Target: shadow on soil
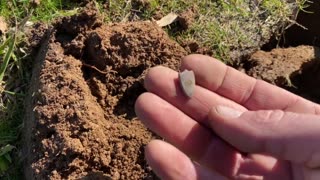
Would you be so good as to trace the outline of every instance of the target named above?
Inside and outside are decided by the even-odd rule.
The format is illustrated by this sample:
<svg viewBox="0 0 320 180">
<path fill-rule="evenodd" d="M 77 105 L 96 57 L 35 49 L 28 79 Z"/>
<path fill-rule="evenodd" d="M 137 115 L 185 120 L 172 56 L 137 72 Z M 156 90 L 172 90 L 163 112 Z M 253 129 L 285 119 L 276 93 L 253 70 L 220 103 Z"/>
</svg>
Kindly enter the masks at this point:
<svg viewBox="0 0 320 180">
<path fill-rule="evenodd" d="M 308 62 L 303 63 L 299 71 L 294 72 L 290 75 L 290 79 L 293 86 L 289 90 L 305 98 L 317 103 L 320 103 L 320 84 L 316 82 L 320 82 L 320 52 L 319 48 L 315 48 L 315 59 L 312 60 Z"/>
<path fill-rule="evenodd" d="M 288 90 L 303 97 L 318 103 L 320 102 L 320 85 L 316 82 L 320 82 L 320 52 L 318 47 L 320 47 L 320 1 L 316 0 L 312 0 L 306 3 L 308 7 L 303 11 L 300 11 L 298 15 L 296 20 L 299 25 L 293 25 L 286 30 L 280 40 L 273 39 L 268 43 L 264 45 L 261 49 L 269 52 L 275 48 L 279 48 L 297 47 L 303 45 L 314 46 L 314 59 L 306 62 L 301 65 L 300 69 L 290 74 L 289 76 L 291 85 L 283 87 Z M 289 80 L 282 77 L 279 77 L 275 82 L 277 85 L 286 83 Z M 250 63 L 247 67 L 251 68 L 255 66 L 255 64 Z"/>
<path fill-rule="evenodd" d="M 320 16 L 320 1 L 316 0 L 312 0 L 306 4 L 307 8 L 303 11 L 300 11 L 297 17 L 296 22 L 299 24 L 294 24 L 289 27 L 284 33 L 280 39 L 276 39 L 274 38 L 260 48 L 265 51 L 270 51 L 277 47 L 295 47 L 301 45 L 305 45 L 316 46 L 320 47 L 320 20 L 319 22 Z"/>
<path fill-rule="evenodd" d="M 283 42 L 284 46 L 290 46 L 307 45 L 316 46 L 320 47 L 320 20 L 319 22 L 320 16 L 320 1 L 318 0 L 313 0 L 313 3 L 312 1 L 308 3 L 309 8 L 308 6 L 305 11 L 301 11 L 298 16 L 297 18 L 297 22 L 307 29 L 305 29 L 297 25 L 294 25 L 287 30 L 284 37 Z"/>
</svg>

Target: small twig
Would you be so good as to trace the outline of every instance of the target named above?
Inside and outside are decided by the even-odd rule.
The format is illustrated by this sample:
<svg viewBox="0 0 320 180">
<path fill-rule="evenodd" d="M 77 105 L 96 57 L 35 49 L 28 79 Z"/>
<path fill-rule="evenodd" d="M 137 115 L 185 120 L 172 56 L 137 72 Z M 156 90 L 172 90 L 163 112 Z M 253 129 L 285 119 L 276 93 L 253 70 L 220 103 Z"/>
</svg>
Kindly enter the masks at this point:
<svg viewBox="0 0 320 180">
<path fill-rule="evenodd" d="M 305 30 L 308 30 L 308 28 L 306 27 L 294 20 L 289 20 L 291 19 L 288 20 L 291 24 L 284 28 L 287 29 L 291 27 L 291 26 L 296 25 L 301 28 Z"/>
<path fill-rule="evenodd" d="M 107 72 L 105 71 L 103 71 L 94 66 L 84 63 L 83 64 L 82 62 L 83 66 L 88 67 L 95 70 L 100 73 L 103 74 L 108 74 L 112 71 L 111 70 Z"/>
</svg>

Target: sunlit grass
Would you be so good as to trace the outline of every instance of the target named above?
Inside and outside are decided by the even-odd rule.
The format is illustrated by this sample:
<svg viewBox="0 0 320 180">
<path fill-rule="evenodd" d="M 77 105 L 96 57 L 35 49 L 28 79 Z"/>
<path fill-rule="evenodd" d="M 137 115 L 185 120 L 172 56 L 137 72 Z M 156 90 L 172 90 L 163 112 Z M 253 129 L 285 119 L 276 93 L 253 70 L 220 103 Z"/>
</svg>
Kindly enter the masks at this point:
<svg viewBox="0 0 320 180">
<path fill-rule="evenodd" d="M 163 16 L 171 12 L 179 14 L 191 8 L 195 8 L 197 15 L 192 26 L 187 31 L 177 32 L 170 31 L 170 27 L 166 28 L 170 36 L 180 42 L 185 41 L 195 41 L 201 46 L 210 48 L 216 57 L 221 59 L 226 62 L 234 60 L 231 54 L 235 50 L 246 50 L 255 47 L 259 47 L 269 39 L 271 35 L 278 33 L 280 36 L 282 27 L 293 21 L 292 14 L 295 9 L 304 9 L 306 0 L 297 0 L 291 3 L 281 0 L 265 0 L 261 1 L 243 0 L 224 0 L 206 1 L 184 0 L 169 1 L 159 0 L 149 0 L 147 4 L 143 5 L 137 6 L 137 0 L 133 0 L 129 1 L 125 0 L 109 0 L 109 11 L 107 11 L 106 21 L 111 22 L 117 22 L 143 20 L 151 20 L 155 14 L 162 14 Z"/>
<path fill-rule="evenodd" d="M 0 16 L 4 17 L 10 28 L 6 34 L 0 37 L 0 179 L 21 179 L 21 160 L 19 155 L 20 143 L 20 134 L 23 126 L 24 110 L 24 99 L 26 95 L 31 75 L 31 62 L 30 55 L 26 53 L 26 40 L 24 32 L 24 24 L 27 22 L 35 22 L 40 21 L 49 23 L 58 17 L 69 16 L 77 13 L 77 4 L 71 1 L 53 0 L 41 0 L 41 4 L 35 8 L 31 5 L 29 0 L 11 0 L 13 1 L 0 0 Z"/>
</svg>

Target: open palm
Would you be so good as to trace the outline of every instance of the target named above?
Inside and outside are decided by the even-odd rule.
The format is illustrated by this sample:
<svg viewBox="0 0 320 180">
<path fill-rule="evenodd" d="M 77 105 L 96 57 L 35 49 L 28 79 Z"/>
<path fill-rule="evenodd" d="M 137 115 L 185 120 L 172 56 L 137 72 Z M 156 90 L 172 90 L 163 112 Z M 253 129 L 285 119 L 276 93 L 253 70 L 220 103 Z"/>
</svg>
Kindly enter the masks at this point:
<svg viewBox="0 0 320 180">
<path fill-rule="evenodd" d="M 315 168 L 320 166 L 320 157 L 313 154 L 320 151 L 319 140 L 315 141 L 320 135 L 320 118 L 316 115 L 320 114 L 320 106 L 263 81 L 252 78 L 210 57 L 199 55 L 189 55 L 182 60 L 181 69 L 194 70 L 197 84 L 193 97 L 189 98 L 184 95 L 179 85 L 177 72 L 161 66 L 152 68 L 147 75 L 145 81 L 145 87 L 149 92 L 142 94 L 136 102 L 136 113 L 146 126 L 170 143 L 154 139 L 146 148 L 146 156 L 149 163 L 157 174 L 164 179 L 282 179 L 312 179 L 319 176 L 320 171 Z M 215 107 L 228 107 L 244 114 L 239 117 L 231 118 L 220 118 Z"/>
</svg>

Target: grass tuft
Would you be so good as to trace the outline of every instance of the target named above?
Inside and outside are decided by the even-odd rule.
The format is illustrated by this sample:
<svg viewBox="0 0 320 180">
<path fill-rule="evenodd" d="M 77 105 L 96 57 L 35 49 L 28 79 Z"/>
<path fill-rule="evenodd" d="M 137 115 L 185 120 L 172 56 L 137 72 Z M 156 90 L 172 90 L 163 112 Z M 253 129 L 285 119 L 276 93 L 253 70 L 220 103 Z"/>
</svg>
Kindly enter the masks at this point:
<svg viewBox="0 0 320 180">
<path fill-rule="evenodd" d="M 293 2 L 278 0 L 224 0 L 206 1 L 184 0 L 169 1 L 159 0 L 109 0 L 106 21 L 109 22 L 121 22 L 126 21 L 149 20 L 160 15 L 163 16 L 171 12 L 179 14 L 189 9 L 193 8 L 197 9 L 197 15 L 192 26 L 186 31 L 177 33 L 175 28 L 168 27 L 167 31 L 171 37 L 182 43 L 185 41 L 195 41 L 201 46 L 210 48 L 216 57 L 221 59 L 226 62 L 233 60 L 238 57 L 241 52 L 250 50 L 260 46 L 268 41 L 272 35 L 281 33 L 285 26 L 293 22 L 293 12 L 297 9 L 301 9 L 305 8 L 305 4 L 309 0 L 297 0 Z M 238 54 L 233 55 L 236 51 Z"/>
<path fill-rule="evenodd" d="M 26 41 L 24 32 L 26 27 L 25 26 L 27 22 L 35 22 L 40 21 L 49 23 L 58 17 L 73 15 L 77 13 L 77 4 L 73 1 L 51 0 L 42 0 L 40 5 L 34 9 L 29 0 L 11 0 L 13 1 L 0 0 L 0 16 L 4 17 L 11 28 L 7 33 L 0 38 L 0 179 L 22 179 L 21 166 L 21 158 L 19 153 L 20 143 L 20 133 L 23 126 L 24 110 L 24 98 L 26 94 L 29 80 L 31 76 L 30 65 L 30 54 L 27 54 L 25 50 Z"/>
</svg>

